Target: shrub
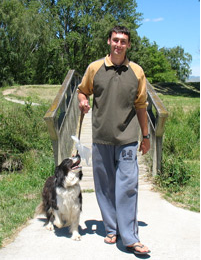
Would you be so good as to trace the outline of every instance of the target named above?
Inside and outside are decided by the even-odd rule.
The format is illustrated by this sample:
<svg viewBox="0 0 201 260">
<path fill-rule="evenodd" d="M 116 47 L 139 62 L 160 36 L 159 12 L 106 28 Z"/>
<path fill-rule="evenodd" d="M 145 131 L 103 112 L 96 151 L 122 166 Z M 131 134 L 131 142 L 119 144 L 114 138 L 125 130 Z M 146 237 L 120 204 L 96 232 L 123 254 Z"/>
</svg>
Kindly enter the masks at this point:
<svg viewBox="0 0 201 260">
<path fill-rule="evenodd" d="M 24 106 L 17 104 L 12 104 L 12 107 L 7 107 L 3 109 L 0 109 L 0 127 L 0 141 L 1 145 L 0 152 L 0 169 L 2 168 L 2 164 L 6 161 L 10 161 L 13 157 L 17 161 L 22 162 L 22 154 L 32 150 L 37 150 L 41 152 L 49 150 L 52 150 L 51 144 L 47 130 L 46 125 L 43 119 L 44 114 L 47 110 L 47 105 L 35 106 L 31 106 L 29 102 Z"/>
<path fill-rule="evenodd" d="M 199 142 L 200 134 L 199 136 L 200 128 L 199 129 L 200 121 L 200 113 L 199 108 L 185 113 L 182 108 L 174 107 L 172 111 L 170 109 L 170 114 L 168 119 L 166 125 L 164 140 L 164 147 L 163 145 L 164 152 L 167 156 L 174 154 L 175 157 L 180 157 L 184 159 L 199 159 L 200 150 L 199 146 Z"/>
<path fill-rule="evenodd" d="M 0 221 L 1 225 L 0 240 L 0 247 L 3 240 L 7 237 L 11 236 L 20 225 L 26 222 L 29 218 L 33 216 L 36 207 L 40 200 L 42 188 L 43 185 L 48 176 L 52 175 L 54 171 L 54 162 L 52 148 L 46 125 L 43 119 L 43 117 L 48 108 L 46 105 L 34 106 L 31 105 L 31 100 L 28 100 L 25 106 L 13 103 L 8 103 L 0 96 L 1 101 L 0 110 L 0 172 L 1 176 L 0 187 Z"/>
<path fill-rule="evenodd" d="M 191 165 L 187 163 L 190 160 L 199 160 L 200 150 L 199 144 L 200 142 L 199 125 L 200 127 L 200 112 L 199 108 L 192 111 L 185 112 L 181 107 L 174 107 L 170 110 L 170 114 L 166 126 L 164 139 L 163 146 L 163 154 L 162 169 L 161 173 L 156 178 L 156 182 L 162 187 L 170 191 L 179 191 L 182 187 L 186 185 L 191 177 Z"/>
<path fill-rule="evenodd" d="M 173 191 L 179 191 L 181 187 L 182 187 L 186 184 L 190 178 L 191 174 L 190 170 L 184 161 L 181 157 L 176 157 L 172 155 L 168 156 L 167 156 L 163 159 L 162 166 L 162 173 L 156 177 L 156 180 L 159 185 L 166 189 Z"/>
</svg>

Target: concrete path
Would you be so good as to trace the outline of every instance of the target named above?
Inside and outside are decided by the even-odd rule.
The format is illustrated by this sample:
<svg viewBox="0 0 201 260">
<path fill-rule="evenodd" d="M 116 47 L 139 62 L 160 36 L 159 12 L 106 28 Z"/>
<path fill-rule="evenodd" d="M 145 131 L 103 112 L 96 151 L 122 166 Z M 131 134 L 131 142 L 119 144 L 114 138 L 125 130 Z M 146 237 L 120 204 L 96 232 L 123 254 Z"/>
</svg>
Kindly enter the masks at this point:
<svg viewBox="0 0 201 260">
<path fill-rule="evenodd" d="M 61 260 L 67 259 L 84 260 L 120 260 L 137 259 L 170 260 L 196 260 L 200 259 L 200 214 L 188 211 L 174 206 L 162 199 L 160 195 L 152 190 L 152 185 L 146 181 L 146 166 L 142 164 L 143 160 L 139 154 L 140 174 L 139 205 L 139 210 L 138 217 L 141 242 L 145 243 L 151 249 L 151 254 L 143 257 L 136 256 L 131 253 L 127 253 L 119 237 L 116 245 L 108 245 L 103 242 L 105 234 L 104 228 L 101 216 L 94 192 L 90 193 L 83 193 L 83 210 L 80 222 L 80 232 L 82 236 L 82 240 L 78 242 L 71 240 L 67 228 L 58 229 L 54 232 L 47 231 L 44 227 L 45 220 L 44 216 L 39 216 L 29 221 L 29 225 L 20 232 L 14 241 L 4 248 L 0 250 L 0 259 L 3 260 L 54 260 L 52 259 Z M 91 135 L 90 114 L 85 116 L 81 137 L 81 143 L 87 147 L 91 147 Z M 84 176 L 82 182 L 82 189 L 94 189 L 91 166 L 84 165 L 83 170 Z"/>
</svg>

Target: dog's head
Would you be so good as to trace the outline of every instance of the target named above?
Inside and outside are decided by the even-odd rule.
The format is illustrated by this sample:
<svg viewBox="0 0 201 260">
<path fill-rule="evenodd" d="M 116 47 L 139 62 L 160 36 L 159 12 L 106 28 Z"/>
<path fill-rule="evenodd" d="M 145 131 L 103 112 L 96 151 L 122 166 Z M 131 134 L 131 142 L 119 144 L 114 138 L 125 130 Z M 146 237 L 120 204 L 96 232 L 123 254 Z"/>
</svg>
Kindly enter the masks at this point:
<svg viewBox="0 0 201 260">
<path fill-rule="evenodd" d="M 81 159 L 79 155 L 76 155 L 76 156 L 65 159 L 64 159 L 60 165 L 56 167 L 55 172 L 55 182 L 56 186 L 63 187 L 65 188 L 69 186 L 73 186 L 78 183 L 82 178 L 82 167 L 79 165 L 81 161 Z"/>
</svg>

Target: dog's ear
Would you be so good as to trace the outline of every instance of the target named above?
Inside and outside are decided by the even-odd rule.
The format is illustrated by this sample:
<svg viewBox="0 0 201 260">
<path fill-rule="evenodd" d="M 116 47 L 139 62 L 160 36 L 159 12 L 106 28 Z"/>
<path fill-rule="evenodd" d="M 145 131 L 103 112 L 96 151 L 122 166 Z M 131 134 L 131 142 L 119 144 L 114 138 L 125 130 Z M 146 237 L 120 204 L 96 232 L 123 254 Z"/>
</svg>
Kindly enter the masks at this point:
<svg viewBox="0 0 201 260">
<path fill-rule="evenodd" d="M 59 166 L 56 166 L 54 174 L 55 174 L 55 177 L 58 177 L 59 171 Z"/>
<path fill-rule="evenodd" d="M 64 174 L 63 169 L 62 171 L 61 167 L 57 166 L 55 169 L 55 185 L 58 186 L 63 186 Z"/>
<path fill-rule="evenodd" d="M 79 173 L 79 180 L 82 180 L 83 174 L 81 170 Z"/>
</svg>

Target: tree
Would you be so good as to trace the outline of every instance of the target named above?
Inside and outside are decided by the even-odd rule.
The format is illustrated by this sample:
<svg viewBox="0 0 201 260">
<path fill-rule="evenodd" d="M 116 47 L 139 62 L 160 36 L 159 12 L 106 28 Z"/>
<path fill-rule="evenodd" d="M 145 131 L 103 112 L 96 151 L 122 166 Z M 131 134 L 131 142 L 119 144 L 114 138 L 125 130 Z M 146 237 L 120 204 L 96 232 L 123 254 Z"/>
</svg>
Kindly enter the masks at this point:
<svg viewBox="0 0 201 260">
<path fill-rule="evenodd" d="M 141 14 L 136 12 L 136 1 L 130 0 L 125 0 L 122 6 L 122 0 L 47 0 L 9 0 L 11 1 L 3 0 L 0 3 L 0 85 L 16 83 L 61 83 L 69 68 L 78 70 L 82 75 L 90 62 L 106 55 L 108 50 L 106 43 L 109 29 L 116 24 L 121 24 L 129 27 L 134 40 L 137 41 L 137 36 L 136 29 L 139 25 Z"/>
<path fill-rule="evenodd" d="M 170 64 L 167 59 L 163 53 L 159 51 L 158 45 L 157 45 L 155 41 L 154 43 L 150 43 L 149 41 L 150 40 L 145 37 L 143 37 L 140 41 L 138 45 L 138 49 L 133 53 L 131 55 L 133 60 L 139 64 L 140 65 L 141 65 L 145 72 L 146 76 L 150 83 L 157 82 L 173 82 L 177 80 L 175 71 L 173 70 L 172 69 Z"/>
<path fill-rule="evenodd" d="M 52 17 L 54 17 L 56 30 L 56 37 L 60 39 L 63 43 L 63 50 L 67 56 L 67 62 L 68 66 L 77 70 L 81 73 L 83 73 L 90 62 L 103 56 L 107 53 L 107 45 L 106 43 L 109 29 L 116 24 L 123 24 L 129 27 L 136 35 L 136 29 L 141 18 L 141 14 L 136 12 L 136 8 L 137 6 L 136 1 L 129 0 L 125 0 L 123 6 L 121 0 L 101 0 L 103 1 L 95 0 L 66 0 L 50 1 L 44 0 L 43 3 L 50 11 Z"/>
<path fill-rule="evenodd" d="M 22 1 L 12 0 L 8 1 L 4 0 L 0 3 L 0 58 L 0 86 L 7 83 L 32 83 L 35 76 L 35 67 L 37 63 L 37 54 L 41 47 L 47 43 L 49 39 L 50 32 L 48 23 L 46 21 L 46 14 L 41 11 L 41 4 L 37 1 Z"/>
<path fill-rule="evenodd" d="M 183 48 L 180 46 L 176 46 L 178 47 L 170 48 L 163 48 L 159 50 L 165 55 L 165 56 L 170 63 L 171 64 L 171 68 L 176 71 L 178 79 L 184 82 L 188 78 L 191 73 L 190 64 L 192 60 L 192 56 L 188 53 L 185 53 Z"/>
</svg>

